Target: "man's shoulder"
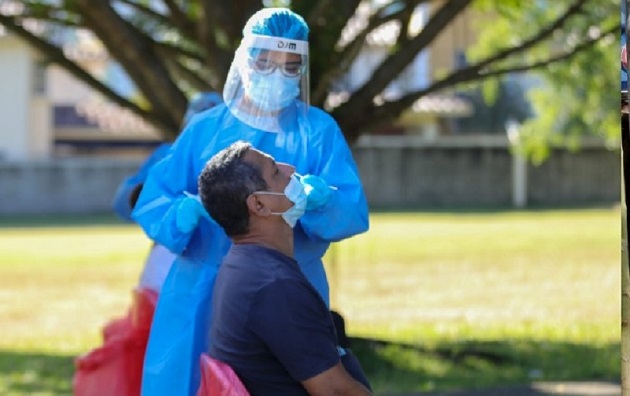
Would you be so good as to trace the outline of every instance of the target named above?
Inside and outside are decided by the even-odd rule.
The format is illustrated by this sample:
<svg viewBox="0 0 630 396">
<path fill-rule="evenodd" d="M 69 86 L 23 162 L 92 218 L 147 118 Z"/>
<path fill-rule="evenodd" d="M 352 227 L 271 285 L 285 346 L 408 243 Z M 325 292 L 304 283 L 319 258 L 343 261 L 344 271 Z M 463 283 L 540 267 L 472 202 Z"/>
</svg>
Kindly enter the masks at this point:
<svg viewBox="0 0 630 396">
<path fill-rule="evenodd" d="M 259 244 L 240 244 L 234 243 L 230 248 L 226 257 L 227 258 L 240 260 L 241 259 L 256 259 L 261 260 L 261 259 L 277 261 L 291 261 L 291 258 L 276 250 Z"/>
<path fill-rule="evenodd" d="M 280 252 L 263 246 L 251 244 L 245 245 L 233 245 L 227 254 L 224 258 L 220 271 L 230 272 L 236 271 L 241 280 L 251 282 L 261 287 L 264 285 L 283 279 L 289 279 L 296 280 L 303 276 L 296 261 Z"/>
</svg>

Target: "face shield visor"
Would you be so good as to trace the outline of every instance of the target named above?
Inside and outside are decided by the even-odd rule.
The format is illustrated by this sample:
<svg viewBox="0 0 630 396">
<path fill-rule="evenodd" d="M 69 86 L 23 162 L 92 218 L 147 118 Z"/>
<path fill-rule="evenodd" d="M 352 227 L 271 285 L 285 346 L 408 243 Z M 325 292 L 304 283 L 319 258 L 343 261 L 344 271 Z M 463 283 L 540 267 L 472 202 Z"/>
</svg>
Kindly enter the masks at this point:
<svg viewBox="0 0 630 396">
<path fill-rule="evenodd" d="M 308 42 L 277 37 L 265 36 L 252 34 L 245 37 L 237 50 L 228 74 L 223 93 L 225 103 L 235 117 L 252 127 L 271 132 L 282 132 L 282 120 L 288 117 L 297 117 L 308 110 L 309 94 Z"/>
</svg>

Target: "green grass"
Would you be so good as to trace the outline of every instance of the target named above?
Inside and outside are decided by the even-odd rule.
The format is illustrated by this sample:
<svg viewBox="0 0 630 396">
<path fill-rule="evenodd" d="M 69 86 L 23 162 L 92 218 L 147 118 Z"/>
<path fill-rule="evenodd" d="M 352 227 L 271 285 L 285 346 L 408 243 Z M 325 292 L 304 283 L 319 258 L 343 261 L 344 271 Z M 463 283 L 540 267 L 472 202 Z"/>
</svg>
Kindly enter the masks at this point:
<svg viewBox="0 0 630 396">
<path fill-rule="evenodd" d="M 377 394 L 518 384 L 535 381 L 586 380 L 619 380 L 620 295 L 620 214 L 618 209 L 573 209 L 569 210 L 504 211 L 480 213 L 460 212 L 372 213 L 370 232 L 333 246 L 326 257 L 333 307 L 344 315 L 348 333 Z M 150 243 L 137 227 L 112 221 L 111 217 L 88 218 L 0 219 L 0 395 L 70 395 L 74 356 L 100 344 L 100 329 L 110 319 L 124 314 Z"/>
</svg>

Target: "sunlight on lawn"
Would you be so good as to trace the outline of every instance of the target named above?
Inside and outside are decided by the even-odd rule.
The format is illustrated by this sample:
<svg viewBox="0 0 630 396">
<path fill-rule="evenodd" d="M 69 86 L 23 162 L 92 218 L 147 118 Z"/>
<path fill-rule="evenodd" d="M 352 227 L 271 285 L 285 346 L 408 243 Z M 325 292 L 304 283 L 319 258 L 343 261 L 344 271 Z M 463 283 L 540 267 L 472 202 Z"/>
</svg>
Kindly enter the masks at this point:
<svg viewBox="0 0 630 396">
<path fill-rule="evenodd" d="M 397 339 L 458 338 L 492 339 L 498 336 L 537 336 L 580 341 L 618 341 L 620 334 L 619 214 L 616 210 L 600 211 L 546 213 L 522 215 L 511 213 L 491 215 L 428 215 L 424 216 L 378 215 L 369 232 L 334 246 L 328 254 L 326 261 L 332 284 L 332 305 L 346 317 L 348 331 L 353 334 Z"/>
<path fill-rule="evenodd" d="M 331 304 L 344 315 L 350 335 L 383 337 L 389 339 L 415 340 L 471 338 L 488 339 L 499 336 L 540 336 L 564 339 L 611 341 L 619 338 L 619 214 L 617 210 L 601 210 L 480 214 L 372 214 L 370 232 L 333 246 L 325 259 L 331 285 Z M 149 241 L 137 227 L 121 225 L 96 227 L 0 229 L 0 280 L 0 319 L 4 324 L 0 348 L 24 349 L 33 348 L 81 353 L 100 342 L 100 330 L 107 321 L 124 314 L 131 301 L 131 294 L 149 247 Z"/>
<path fill-rule="evenodd" d="M 0 249 L 4 264 L 0 264 L 0 277 L 2 284 L 0 291 L 0 321 L 11 324 L 3 327 L 0 349 L 25 350 L 29 349 L 61 351 L 71 353 L 80 353 L 101 342 L 101 328 L 109 320 L 124 314 L 131 301 L 131 291 L 141 270 L 142 262 L 150 244 L 140 230 L 135 227 L 126 226 L 94 229 L 70 228 L 23 229 L 15 230 L 0 229 Z"/>
</svg>

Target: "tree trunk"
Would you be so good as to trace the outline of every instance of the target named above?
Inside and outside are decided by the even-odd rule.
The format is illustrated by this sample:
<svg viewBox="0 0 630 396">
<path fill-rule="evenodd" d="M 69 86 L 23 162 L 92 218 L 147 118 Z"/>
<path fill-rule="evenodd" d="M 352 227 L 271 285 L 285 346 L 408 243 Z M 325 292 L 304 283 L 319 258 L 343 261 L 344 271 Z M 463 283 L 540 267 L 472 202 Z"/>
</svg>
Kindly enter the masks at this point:
<svg viewBox="0 0 630 396">
<path fill-rule="evenodd" d="M 622 145 L 621 149 L 622 165 L 622 176 L 621 185 L 622 197 L 621 212 L 622 220 L 621 273 L 622 277 L 621 284 L 621 371 L 622 396 L 630 396 L 630 329 L 629 325 L 630 317 L 630 264 L 628 248 L 628 226 L 626 198 L 630 184 L 630 123 L 627 114 L 630 110 L 628 104 L 628 93 L 622 94 L 621 109 L 622 111 L 621 124 Z M 621 33 L 628 37 L 628 30 L 630 27 L 628 23 L 627 15 L 624 15 L 626 26 L 626 31 Z M 624 0 L 626 14 L 630 8 L 630 0 Z M 626 49 L 630 48 L 630 43 L 626 40 Z"/>
<path fill-rule="evenodd" d="M 622 203 L 621 208 L 622 226 L 621 267 L 622 265 L 621 274 L 622 278 L 621 285 L 622 294 L 621 307 L 621 356 L 622 354 L 621 369 L 622 396 L 630 396 L 630 329 L 628 321 L 630 320 L 630 278 L 628 246 L 628 228 L 626 198 L 627 194 L 626 189 L 630 184 L 627 177 L 630 173 L 629 159 L 630 153 L 629 151 L 630 139 L 627 128 L 622 128 L 622 187 Z M 628 123 L 627 119 L 622 122 Z"/>
</svg>

